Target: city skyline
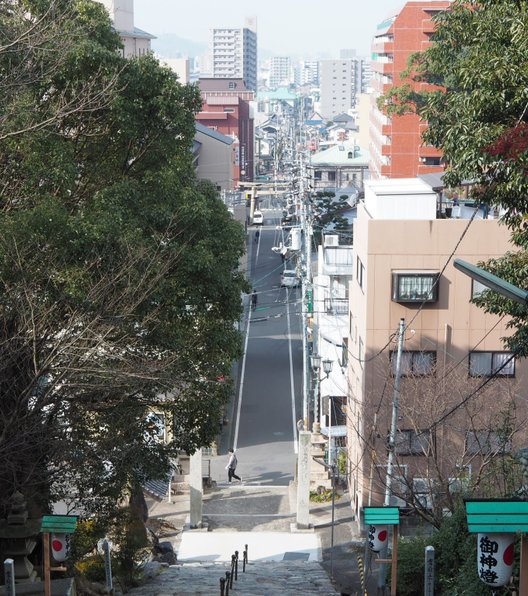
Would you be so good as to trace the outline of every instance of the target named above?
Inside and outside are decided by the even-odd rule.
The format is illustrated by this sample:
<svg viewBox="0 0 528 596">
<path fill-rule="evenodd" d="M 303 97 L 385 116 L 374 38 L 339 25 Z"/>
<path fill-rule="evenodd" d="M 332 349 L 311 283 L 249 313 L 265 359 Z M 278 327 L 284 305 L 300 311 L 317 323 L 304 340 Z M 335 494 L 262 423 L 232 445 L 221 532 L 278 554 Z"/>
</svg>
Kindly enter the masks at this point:
<svg viewBox="0 0 528 596">
<path fill-rule="evenodd" d="M 360 9 L 357 5 L 341 3 L 333 0 L 323 6 L 314 0 L 288 3 L 271 0 L 263 4 L 254 1 L 230 0 L 227 15 L 225 5 L 212 0 L 203 0 L 198 7 L 168 0 L 134 0 L 136 26 L 155 35 L 173 34 L 192 41 L 208 43 L 210 29 L 216 27 L 243 27 L 246 17 L 257 16 L 258 49 L 271 52 L 275 55 L 309 58 L 321 55 L 338 58 L 340 49 L 356 49 L 359 55 L 370 55 L 370 47 L 377 25 L 386 18 L 396 13 L 405 4 L 405 0 L 374 0 Z"/>
</svg>

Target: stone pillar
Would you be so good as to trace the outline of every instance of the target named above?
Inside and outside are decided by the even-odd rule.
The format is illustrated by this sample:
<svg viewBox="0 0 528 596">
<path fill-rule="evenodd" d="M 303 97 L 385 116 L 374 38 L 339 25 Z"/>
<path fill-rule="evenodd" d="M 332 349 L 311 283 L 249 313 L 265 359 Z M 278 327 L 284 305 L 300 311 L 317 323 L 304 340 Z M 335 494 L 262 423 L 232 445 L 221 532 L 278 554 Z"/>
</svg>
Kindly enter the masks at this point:
<svg viewBox="0 0 528 596">
<path fill-rule="evenodd" d="M 311 433 L 307 431 L 301 431 L 299 435 L 298 472 L 297 479 L 297 501 L 296 524 L 297 529 L 306 529 L 310 528 L 309 500 L 310 485 L 311 443 Z"/>
<path fill-rule="evenodd" d="M 203 490 L 202 467 L 202 452 L 199 448 L 190 458 L 190 472 L 189 476 L 190 494 L 190 527 L 194 529 L 202 527 L 202 512 Z"/>
</svg>

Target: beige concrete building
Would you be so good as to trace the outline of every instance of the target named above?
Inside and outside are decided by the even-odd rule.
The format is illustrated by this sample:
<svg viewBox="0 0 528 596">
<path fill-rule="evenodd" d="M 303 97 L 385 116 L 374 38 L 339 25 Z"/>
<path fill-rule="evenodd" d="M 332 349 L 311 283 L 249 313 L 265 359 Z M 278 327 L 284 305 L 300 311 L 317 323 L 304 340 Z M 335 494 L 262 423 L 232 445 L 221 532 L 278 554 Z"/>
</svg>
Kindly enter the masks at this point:
<svg viewBox="0 0 528 596">
<path fill-rule="evenodd" d="M 148 53 L 151 49 L 151 40 L 156 37 L 134 26 L 134 0 L 97 0 L 105 6 L 113 23 L 114 28 L 120 35 L 124 45 L 123 52 L 123 57 L 128 58 L 138 56 Z"/>
<path fill-rule="evenodd" d="M 505 253 L 509 248 L 509 230 L 495 219 L 483 219 L 485 213 L 469 203 L 459 207 L 456 219 L 437 219 L 437 195 L 425 182 L 417 178 L 380 181 L 365 181 L 365 200 L 359 204 L 354 229 L 354 276 L 350 290 L 347 426 L 351 489 L 358 521 L 363 506 L 384 504 L 387 470 L 388 443 L 393 404 L 399 322 L 403 318 L 405 322 L 393 474 L 391 478 L 391 504 L 427 511 L 451 505 L 454 495 L 470 483 L 477 484 L 479 493 L 489 496 L 508 490 L 493 473 L 496 456 L 511 453 L 526 442 L 525 420 L 526 412 L 525 398 L 526 364 L 509 353 L 501 338 L 508 336 L 507 319 L 486 313 L 469 300 L 484 288 L 453 267 L 453 258 L 457 257 L 474 264 Z M 476 219 L 468 223 L 476 208 Z"/>
<path fill-rule="evenodd" d="M 196 175 L 198 179 L 209 180 L 220 190 L 231 190 L 234 188 L 233 181 L 233 174 L 237 156 L 237 148 L 234 142 L 234 138 L 222 134 L 197 122 L 196 125 L 196 133 L 194 139 L 193 156 Z"/>
</svg>

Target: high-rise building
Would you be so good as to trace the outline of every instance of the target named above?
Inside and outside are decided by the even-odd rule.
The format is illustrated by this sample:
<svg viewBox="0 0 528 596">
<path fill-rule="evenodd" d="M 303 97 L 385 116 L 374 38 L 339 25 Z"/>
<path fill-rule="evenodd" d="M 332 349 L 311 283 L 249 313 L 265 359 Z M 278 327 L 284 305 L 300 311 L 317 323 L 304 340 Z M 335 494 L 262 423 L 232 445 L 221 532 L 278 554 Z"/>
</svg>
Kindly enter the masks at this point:
<svg viewBox="0 0 528 596">
<path fill-rule="evenodd" d="M 324 60 L 320 62 L 320 112 L 324 118 L 330 119 L 339 114 L 346 113 L 355 108 L 356 102 L 356 95 L 361 93 L 361 60 L 355 59 Z"/>
<path fill-rule="evenodd" d="M 300 86 L 309 85 L 319 86 L 319 62 L 314 60 L 312 61 L 301 61 L 295 69 L 294 78 L 294 83 Z"/>
<path fill-rule="evenodd" d="M 134 0 L 98 0 L 108 11 L 115 30 L 120 35 L 124 45 L 123 52 L 123 56 L 127 58 L 142 55 L 151 51 L 151 40 L 156 37 L 134 26 Z"/>
<path fill-rule="evenodd" d="M 256 91 L 257 87 L 257 44 L 256 19 L 246 19 L 246 26 L 242 28 L 214 28 L 211 32 L 211 43 L 210 48 L 212 72 L 212 78 L 243 79 L 248 89 Z"/>
<path fill-rule="evenodd" d="M 370 151 L 371 157 L 371 176 L 378 179 L 410 177 L 443 170 L 440 152 L 430 146 L 424 145 L 421 136 L 427 124 L 414 114 L 388 117 L 377 108 L 377 98 L 402 82 L 401 73 L 406 70 L 409 56 L 413 53 L 425 50 L 430 44 L 430 36 L 434 33 L 435 25 L 431 17 L 450 7 L 450 0 L 436 0 L 428 1 L 420 0 L 406 3 L 399 13 L 378 25 L 372 48 L 372 74 L 371 85 L 374 92 L 372 96 L 371 139 Z M 427 88 L 423 83 L 418 87 L 422 90 Z"/>
<path fill-rule="evenodd" d="M 271 58 L 270 63 L 270 71 L 269 84 L 270 88 L 275 89 L 281 86 L 288 86 L 291 81 L 291 62 L 289 57 L 285 56 L 276 56 Z"/>
</svg>

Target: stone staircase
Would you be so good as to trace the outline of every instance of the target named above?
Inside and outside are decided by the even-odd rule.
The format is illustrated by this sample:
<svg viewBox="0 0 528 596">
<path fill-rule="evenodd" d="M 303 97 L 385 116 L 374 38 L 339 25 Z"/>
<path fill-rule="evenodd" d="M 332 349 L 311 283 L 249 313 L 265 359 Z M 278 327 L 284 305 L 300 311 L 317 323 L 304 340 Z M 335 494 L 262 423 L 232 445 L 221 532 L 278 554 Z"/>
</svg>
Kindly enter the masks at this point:
<svg viewBox="0 0 528 596">
<path fill-rule="evenodd" d="M 249 562 L 246 566 L 246 571 L 242 572 L 242 562 L 239 563 L 238 580 L 234 581 L 229 593 L 247 596 L 292 596 L 316 594 L 320 596 L 339 596 L 339 592 L 336 592 L 320 563 L 297 560 L 286 560 L 278 562 L 266 561 Z M 225 572 L 230 570 L 230 565 L 226 563 L 198 562 L 174 565 L 163 569 L 160 574 L 149 582 L 128 592 L 132 596 L 153 596 L 198 595 L 209 596 L 220 595 L 220 578 L 225 578 Z"/>
</svg>

